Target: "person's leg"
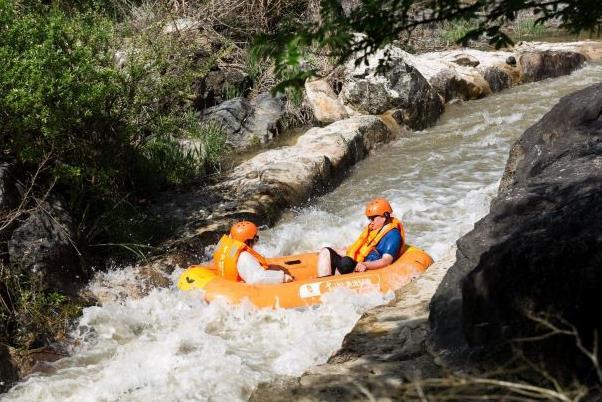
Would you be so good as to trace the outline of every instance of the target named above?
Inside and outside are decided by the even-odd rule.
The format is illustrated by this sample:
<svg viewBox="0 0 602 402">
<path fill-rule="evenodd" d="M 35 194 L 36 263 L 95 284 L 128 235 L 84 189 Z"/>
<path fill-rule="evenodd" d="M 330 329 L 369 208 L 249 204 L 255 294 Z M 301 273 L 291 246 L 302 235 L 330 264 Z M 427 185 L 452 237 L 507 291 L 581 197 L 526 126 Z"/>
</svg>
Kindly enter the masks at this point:
<svg viewBox="0 0 602 402">
<path fill-rule="evenodd" d="M 317 270 L 317 276 L 320 277 L 334 275 L 336 267 L 337 268 L 342 257 L 334 250 L 329 247 L 321 249 L 318 255 Z"/>
<path fill-rule="evenodd" d="M 317 276 L 320 277 L 327 276 L 331 275 L 331 264 L 330 253 L 328 248 L 322 248 L 318 254 L 317 267 Z"/>
</svg>

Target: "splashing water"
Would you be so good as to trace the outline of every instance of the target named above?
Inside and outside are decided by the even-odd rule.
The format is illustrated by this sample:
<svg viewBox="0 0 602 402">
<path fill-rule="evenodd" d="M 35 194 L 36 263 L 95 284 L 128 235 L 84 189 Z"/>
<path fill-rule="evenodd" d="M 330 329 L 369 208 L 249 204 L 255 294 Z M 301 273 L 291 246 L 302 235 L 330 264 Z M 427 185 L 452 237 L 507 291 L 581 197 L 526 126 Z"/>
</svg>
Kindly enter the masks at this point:
<svg viewBox="0 0 602 402">
<path fill-rule="evenodd" d="M 127 283 L 135 280 L 132 272 L 126 268 L 98 276 L 91 286 L 93 291 L 114 293 L 114 302 L 86 309 L 73 334 L 74 342 L 70 347 L 71 356 L 54 363 L 43 372 L 34 374 L 3 396 L 6 401 L 235 401 L 246 400 L 258 383 L 282 374 L 299 375 L 309 367 L 326 361 L 364 311 L 387 300 L 381 294 L 353 295 L 341 288 L 328 295 L 322 305 L 306 310 L 256 310 L 250 304 L 233 307 L 221 301 L 208 304 L 202 301 L 199 293 L 183 293 L 174 288 L 156 289 L 141 298 L 128 296 Z M 388 196 L 397 216 L 403 218 L 410 243 L 424 248 L 436 258 L 442 256 L 458 238 L 472 228 L 474 222 L 487 213 L 490 201 L 495 194 L 512 142 L 556 103 L 559 97 L 599 81 L 602 76 L 602 65 L 594 64 L 566 77 L 520 86 L 481 100 L 449 105 L 438 125 L 377 149 L 372 156 L 354 167 L 346 181 L 331 193 L 313 200 L 306 207 L 288 211 L 277 226 L 262 232 L 259 250 L 270 256 L 313 250 L 325 245 L 343 246 L 351 242 L 366 222 L 362 214 L 364 204 L 375 196 Z M 172 277 L 174 283 L 181 270 L 177 270 Z"/>
<path fill-rule="evenodd" d="M 324 362 L 340 343 L 342 335 L 350 330 L 362 311 L 384 302 L 384 297 L 376 293 L 361 298 L 343 290 L 330 293 L 322 306 L 304 311 L 292 310 L 257 310 L 249 304 L 233 307 L 221 300 L 209 304 L 202 302 L 200 292 L 183 293 L 173 289 L 154 289 L 149 295 L 139 299 L 131 298 L 86 309 L 74 334 L 76 342 L 71 351 L 72 356 L 54 363 L 51 370 L 34 376 L 11 390 L 5 400 L 52 401 L 233 401 L 246 399 L 258 382 L 268 380 L 277 374 L 299 375 L 308 367 L 319 362 Z M 181 270 L 177 270 L 172 279 L 176 279 Z M 122 273 L 115 272 L 107 275 L 119 275 L 121 280 Z"/>
</svg>

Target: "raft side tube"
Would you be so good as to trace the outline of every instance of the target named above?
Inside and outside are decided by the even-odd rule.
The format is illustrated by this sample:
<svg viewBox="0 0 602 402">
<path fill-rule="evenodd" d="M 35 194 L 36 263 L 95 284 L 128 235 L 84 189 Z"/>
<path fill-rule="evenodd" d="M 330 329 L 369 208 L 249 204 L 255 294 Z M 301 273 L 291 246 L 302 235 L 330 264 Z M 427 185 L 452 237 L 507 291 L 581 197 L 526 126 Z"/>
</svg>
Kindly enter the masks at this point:
<svg viewBox="0 0 602 402">
<path fill-rule="evenodd" d="M 194 289 L 202 289 L 211 281 L 220 277 L 215 270 L 206 267 L 201 265 L 196 265 L 190 267 L 183 272 L 180 276 L 177 284 L 178 288 L 182 290 L 187 291 Z"/>
</svg>

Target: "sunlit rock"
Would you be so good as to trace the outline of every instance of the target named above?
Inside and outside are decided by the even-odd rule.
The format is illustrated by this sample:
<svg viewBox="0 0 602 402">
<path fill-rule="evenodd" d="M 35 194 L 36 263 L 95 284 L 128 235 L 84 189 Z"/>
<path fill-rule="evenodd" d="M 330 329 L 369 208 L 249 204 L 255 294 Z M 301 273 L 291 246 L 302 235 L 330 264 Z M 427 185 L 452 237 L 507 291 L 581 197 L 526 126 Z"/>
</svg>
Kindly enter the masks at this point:
<svg viewBox="0 0 602 402">
<path fill-rule="evenodd" d="M 267 151 L 260 154 L 238 166 L 222 185 L 230 188 L 240 195 L 242 200 L 251 200 L 262 194 L 271 196 L 277 202 L 285 201 L 289 205 L 296 204 L 307 199 L 308 195 L 320 188 L 327 188 L 336 182 L 345 172 L 348 167 L 365 157 L 369 151 L 377 145 L 393 138 L 392 133 L 380 119 L 374 116 L 361 116 L 339 121 L 323 128 L 314 128 L 308 131 L 299 138 L 296 145 Z"/>
<path fill-rule="evenodd" d="M 458 49 L 448 51 L 427 53 L 414 56 L 412 63 L 448 102 L 455 99 L 466 100 L 482 98 L 518 82 L 520 70 L 507 64 L 505 60 L 513 55 L 508 52 L 486 52 L 473 49 Z"/>
<path fill-rule="evenodd" d="M 407 62 L 412 58 L 409 54 L 396 47 L 389 47 L 385 50 L 381 50 L 369 58 L 368 65 L 362 63 L 357 66 L 353 60 L 347 64 L 345 81 L 339 97 L 346 105 L 363 114 L 380 114 L 390 111 L 399 110 L 400 124 L 404 124 L 413 129 L 423 129 L 433 124 L 443 112 L 443 104 L 437 93 L 416 67 Z M 387 67 L 381 68 L 379 61 L 388 56 L 389 60 Z"/>
<path fill-rule="evenodd" d="M 406 57 L 406 61 L 415 67 L 448 102 L 454 99 L 467 100 L 480 98 L 521 83 L 537 81 L 569 74 L 588 60 L 597 60 L 602 58 L 602 44 L 594 41 L 583 41 L 570 43 L 548 43 L 524 42 L 514 48 L 502 51 L 484 51 L 473 49 L 459 49 L 414 55 L 410 58 Z"/>
<path fill-rule="evenodd" d="M 315 80 L 305 82 L 305 91 L 314 115 L 316 119 L 321 123 L 331 123 L 348 117 L 347 111 L 326 80 Z"/>
<path fill-rule="evenodd" d="M 429 80 L 433 86 L 444 98 L 446 102 L 456 99 L 466 100 L 482 98 L 491 94 L 492 92 L 488 83 L 483 76 L 473 69 L 459 68 L 452 69 L 444 69 Z"/>
</svg>

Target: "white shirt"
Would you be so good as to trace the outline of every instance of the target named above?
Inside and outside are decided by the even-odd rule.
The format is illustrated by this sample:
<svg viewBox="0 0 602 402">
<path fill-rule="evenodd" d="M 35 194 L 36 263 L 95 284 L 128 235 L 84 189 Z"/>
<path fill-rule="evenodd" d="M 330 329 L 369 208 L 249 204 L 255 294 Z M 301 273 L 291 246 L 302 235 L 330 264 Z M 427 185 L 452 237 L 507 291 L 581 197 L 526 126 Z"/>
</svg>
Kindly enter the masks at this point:
<svg viewBox="0 0 602 402">
<path fill-rule="evenodd" d="M 237 263 L 237 269 L 240 276 L 247 284 L 269 284 L 284 283 L 284 272 L 277 270 L 265 270 L 254 256 L 250 253 L 244 250 L 239 256 Z"/>
</svg>

